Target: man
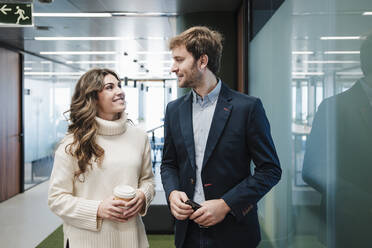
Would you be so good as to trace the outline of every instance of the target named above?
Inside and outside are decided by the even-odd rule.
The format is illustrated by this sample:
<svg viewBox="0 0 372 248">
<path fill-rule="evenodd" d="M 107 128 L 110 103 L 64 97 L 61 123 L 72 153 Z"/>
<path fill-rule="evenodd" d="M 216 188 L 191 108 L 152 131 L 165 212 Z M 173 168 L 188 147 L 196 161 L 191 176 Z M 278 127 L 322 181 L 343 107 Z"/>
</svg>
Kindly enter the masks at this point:
<svg viewBox="0 0 372 248">
<path fill-rule="evenodd" d="M 330 248 L 363 247 L 371 247 L 370 228 L 372 221 L 372 182 L 371 177 L 372 169 L 371 165 L 372 155 L 372 34 L 363 41 L 360 51 L 361 68 L 365 77 L 358 80 L 351 88 L 340 94 L 325 99 L 320 105 L 314 119 L 311 132 L 307 140 L 302 174 L 304 181 L 318 191 L 322 197 L 318 217 L 320 225 L 318 238 L 321 242 Z"/>
<path fill-rule="evenodd" d="M 192 27 L 169 41 L 174 63 L 171 71 L 177 74 L 179 87 L 193 88 L 188 94 L 168 104 L 165 117 L 165 139 L 161 171 L 162 181 L 170 209 L 176 219 L 175 242 L 177 248 L 220 247 L 245 248 L 256 247 L 260 240 L 260 233 L 257 212 L 257 202 L 279 181 L 281 174 L 279 162 L 271 136 L 269 124 L 260 100 L 234 91 L 216 77 L 219 69 L 222 50 L 222 38 L 220 34 L 205 27 Z M 185 202 L 190 199 L 202 205 L 196 212 Z M 250 163 L 252 158 L 256 166 L 254 175 L 251 174 Z"/>
</svg>

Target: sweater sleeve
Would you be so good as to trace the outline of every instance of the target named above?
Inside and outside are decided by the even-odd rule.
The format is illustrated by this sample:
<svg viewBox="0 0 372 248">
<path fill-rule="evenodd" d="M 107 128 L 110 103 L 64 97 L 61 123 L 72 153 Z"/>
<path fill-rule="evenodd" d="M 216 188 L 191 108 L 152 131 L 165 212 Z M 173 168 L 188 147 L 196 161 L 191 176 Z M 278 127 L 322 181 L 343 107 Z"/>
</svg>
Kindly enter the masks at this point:
<svg viewBox="0 0 372 248">
<path fill-rule="evenodd" d="M 140 211 L 140 215 L 142 216 L 146 215 L 147 211 L 148 208 L 155 194 L 154 174 L 153 174 L 151 162 L 151 154 L 150 145 L 148 139 L 146 134 L 146 137 L 145 146 L 142 159 L 142 163 L 141 174 L 139 180 L 139 190 L 141 190 L 144 194 L 146 199 L 146 203 L 143 209 Z"/>
<path fill-rule="evenodd" d="M 101 221 L 97 217 L 98 208 L 100 201 L 84 199 L 84 198 L 74 196 L 73 190 L 74 178 L 74 165 L 75 161 L 65 153 L 61 148 L 56 151 L 54 162 L 48 193 L 48 204 L 51 210 L 57 215 L 61 217 L 63 221 L 78 228 L 94 231 L 99 231 L 101 226 Z"/>
</svg>

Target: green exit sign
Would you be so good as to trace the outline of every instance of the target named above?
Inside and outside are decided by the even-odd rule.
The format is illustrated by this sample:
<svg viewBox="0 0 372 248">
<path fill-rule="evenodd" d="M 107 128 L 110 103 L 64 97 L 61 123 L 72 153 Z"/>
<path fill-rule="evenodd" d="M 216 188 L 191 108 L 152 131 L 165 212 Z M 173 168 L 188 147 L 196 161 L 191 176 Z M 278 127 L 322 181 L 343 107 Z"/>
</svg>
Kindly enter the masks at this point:
<svg viewBox="0 0 372 248">
<path fill-rule="evenodd" d="M 0 26 L 32 26 L 32 4 L 18 3 L 20 4 L 14 3 L 0 3 Z"/>
</svg>

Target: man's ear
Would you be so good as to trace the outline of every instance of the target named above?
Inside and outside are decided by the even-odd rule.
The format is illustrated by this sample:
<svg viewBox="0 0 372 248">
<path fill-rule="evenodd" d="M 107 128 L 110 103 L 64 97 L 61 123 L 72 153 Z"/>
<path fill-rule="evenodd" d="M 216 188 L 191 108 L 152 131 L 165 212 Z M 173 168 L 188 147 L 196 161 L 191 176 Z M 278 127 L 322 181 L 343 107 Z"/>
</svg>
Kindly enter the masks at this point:
<svg viewBox="0 0 372 248">
<path fill-rule="evenodd" d="M 200 69 L 205 70 L 203 69 L 207 68 L 208 63 L 209 59 L 207 54 L 204 54 L 200 56 L 199 61 L 200 65 Z"/>
</svg>

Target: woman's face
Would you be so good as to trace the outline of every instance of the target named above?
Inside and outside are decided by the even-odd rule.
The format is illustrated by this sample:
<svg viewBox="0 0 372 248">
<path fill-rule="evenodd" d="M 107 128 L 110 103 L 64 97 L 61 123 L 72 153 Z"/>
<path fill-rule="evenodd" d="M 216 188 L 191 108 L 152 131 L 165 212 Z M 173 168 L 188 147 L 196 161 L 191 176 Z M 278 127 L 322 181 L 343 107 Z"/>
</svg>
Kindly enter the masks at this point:
<svg viewBox="0 0 372 248">
<path fill-rule="evenodd" d="M 121 82 L 117 80 L 117 78 L 111 74 L 109 74 L 104 77 L 104 86 L 102 91 L 98 92 L 98 117 L 107 120 L 114 120 L 118 118 L 118 113 L 122 113 L 125 109 L 125 95 L 121 88 Z"/>
</svg>

